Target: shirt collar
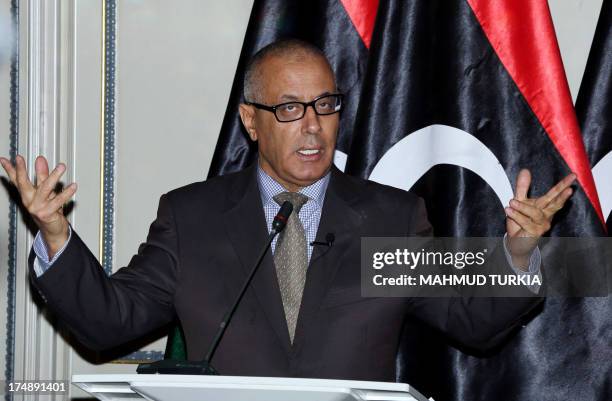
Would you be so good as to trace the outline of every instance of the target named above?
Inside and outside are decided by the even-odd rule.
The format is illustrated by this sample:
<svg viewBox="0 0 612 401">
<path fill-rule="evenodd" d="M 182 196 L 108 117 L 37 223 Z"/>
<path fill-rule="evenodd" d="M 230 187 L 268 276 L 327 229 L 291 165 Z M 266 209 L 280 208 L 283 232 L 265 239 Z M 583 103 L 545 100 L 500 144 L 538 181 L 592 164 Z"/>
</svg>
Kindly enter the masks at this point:
<svg viewBox="0 0 612 401">
<path fill-rule="evenodd" d="M 262 169 L 258 162 L 257 167 L 257 178 L 259 186 L 261 199 L 264 206 L 271 202 L 275 204 L 277 203 L 272 198 L 278 194 L 287 191 L 283 186 L 271 177 Z M 302 188 L 299 192 L 315 202 L 318 208 L 322 209 L 326 191 L 330 178 L 330 171 L 327 174 L 309 186 Z"/>
</svg>

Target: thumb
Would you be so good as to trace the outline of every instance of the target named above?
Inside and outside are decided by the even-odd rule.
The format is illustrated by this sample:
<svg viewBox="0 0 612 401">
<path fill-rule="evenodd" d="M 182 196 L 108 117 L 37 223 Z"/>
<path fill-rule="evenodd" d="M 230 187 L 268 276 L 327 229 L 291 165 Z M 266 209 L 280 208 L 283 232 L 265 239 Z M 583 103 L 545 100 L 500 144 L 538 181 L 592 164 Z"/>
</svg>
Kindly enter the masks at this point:
<svg viewBox="0 0 612 401">
<path fill-rule="evenodd" d="M 517 177 L 515 193 L 515 198 L 520 201 L 527 199 L 527 196 L 531 182 L 531 172 L 527 169 L 521 169 Z"/>
</svg>

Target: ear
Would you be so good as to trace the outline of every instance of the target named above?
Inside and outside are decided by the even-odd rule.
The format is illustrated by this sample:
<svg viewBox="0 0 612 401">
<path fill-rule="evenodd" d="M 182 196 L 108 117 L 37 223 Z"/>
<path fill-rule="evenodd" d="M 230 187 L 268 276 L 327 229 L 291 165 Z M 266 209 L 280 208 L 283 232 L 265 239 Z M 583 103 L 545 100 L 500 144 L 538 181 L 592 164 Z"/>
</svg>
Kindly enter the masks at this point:
<svg viewBox="0 0 612 401">
<path fill-rule="evenodd" d="M 242 103 L 239 106 L 239 112 L 241 120 L 249 136 L 253 141 L 257 141 L 257 133 L 255 127 L 255 109 L 253 106 Z"/>
</svg>

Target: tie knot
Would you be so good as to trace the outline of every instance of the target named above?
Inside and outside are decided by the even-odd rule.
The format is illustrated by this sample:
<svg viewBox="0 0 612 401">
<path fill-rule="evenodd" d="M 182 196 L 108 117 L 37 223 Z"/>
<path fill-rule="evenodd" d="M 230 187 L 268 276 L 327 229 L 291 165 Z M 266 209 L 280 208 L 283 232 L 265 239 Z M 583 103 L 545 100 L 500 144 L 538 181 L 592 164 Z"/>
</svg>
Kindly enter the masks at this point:
<svg viewBox="0 0 612 401">
<path fill-rule="evenodd" d="M 295 213 L 299 213 L 303 205 L 308 201 L 308 197 L 298 192 L 283 192 L 274 196 L 273 199 L 281 206 L 286 200 L 292 203 Z"/>
</svg>

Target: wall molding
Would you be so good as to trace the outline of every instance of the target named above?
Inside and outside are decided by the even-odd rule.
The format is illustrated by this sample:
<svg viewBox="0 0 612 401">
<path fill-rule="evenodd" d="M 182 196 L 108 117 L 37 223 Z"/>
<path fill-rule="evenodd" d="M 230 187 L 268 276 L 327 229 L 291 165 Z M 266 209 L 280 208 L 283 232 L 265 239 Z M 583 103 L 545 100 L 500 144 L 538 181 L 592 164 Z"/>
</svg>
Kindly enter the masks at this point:
<svg viewBox="0 0 612 401">
<path fill-rule="evenodd" d="M 116 36 L 116 0 L 103 0 L 103 36 L 104 40 L 103 47 L 103 87 L 102 96 L 103 118 L 101 134 L 101 203 L 100 208 L 101 212 L 100 227 L 100 258 L 101 264 L 108 275 L 112 275 L 113 267 L 114 253 L 115 187 L 115 82 L 116 48 L 115 44 Z"/>
<path fill-rule="evenodd" d="M 72 143 L 67 136 L 63 121 L 71 114 L 69 93 L 64 92 L 70 78 L 64 75 L 62 59 L 71 64 L 73 57 L 71 44 L 65 41 L 62 35 L 74 22 L 73 14 L 74 0 L 21 0 L 17 11 L 19 24 L 18 63 L 16 67 L 18 87 L 15 101 L 17 117 L 16 127 L 22 135 L 14 136 L 19 152 L 26 158 L 30 177 L 34 180 L 34 162 L 37 155 L 44 155 L 53 167 L 70 151 Z M 36 302 L 29 285 L 27 261 L 33 239 L 32 233 L 26 227 L 21 216 L 17 214 L 16 221 L 14 309 L 15 315 L 13 333 L 16 340 L 13 344 L 14 353 L 6 360 L 13 365 L 12 378 L 18 380 L 69 380 L 71 349 L 56 329 L 55 318 Z M 59 395 L 50 399 L 62 399 Z"/>
<path fill-rule="evenodd" d="M 15 306 L 16 296 L 15 290 L 16 284 L 17 256 L 17 204 L 9 199 L 8 257 L 7 282 L 7 310 L 5 353 L 5 382 L 14 380 L 15 354 L 15 324 L 16 310 Z M 13 163 L 18 152 L 19 132 L 19 35 L 13 33 L 11 47 L 9 97 L 10 109 L 9 132 L 9 157 Z M 19 0 L 11 0 L 10 9 L 12 32 L 19 32 Z M 13 400 L 12 394 L 6 393 L 5 400 Z"/>
</svg>

